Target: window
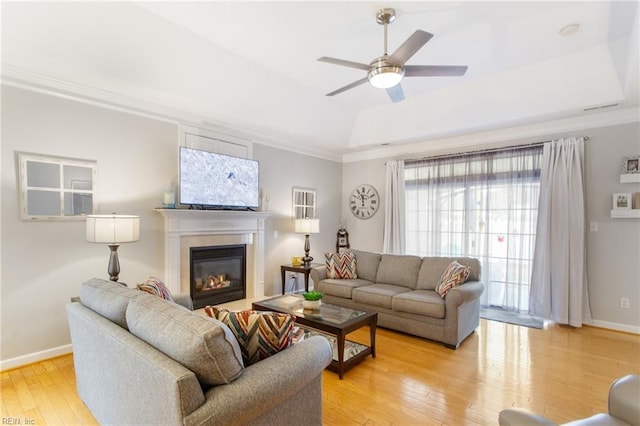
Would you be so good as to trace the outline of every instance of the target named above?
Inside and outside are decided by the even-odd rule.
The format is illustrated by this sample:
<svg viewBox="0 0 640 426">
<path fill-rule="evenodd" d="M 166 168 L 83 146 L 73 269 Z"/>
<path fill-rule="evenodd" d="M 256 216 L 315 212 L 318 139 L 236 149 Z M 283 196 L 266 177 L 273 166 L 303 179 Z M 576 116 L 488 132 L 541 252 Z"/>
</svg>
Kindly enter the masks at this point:
<svg viewBox="0 0 640 426">
<path fill-rule="evenodd" d="M 20 196 L 20 220 L 68 220 L 83 219 L 88 214 L 92 214 L 96 210 L 94 192 L 97 163 L 92 161 L 25 153 L 17 153 L 18 157 Z"/>
<path fill-rule="evenodd" d="M 293 188 L 293 215 L 294 219 L 315 218 L 316 198 L 316 191 L 311 189 Z"/>
<path fill-rule="evenodd" d="M 468 256 L 480 259 L 482 266 L 482 280 L 486 288 L 481 301 L 484 306 L 497 306 L 513 310 L 528 311 L 530 277 L 534 246 L 540 183 L 540 166 L 542 146 L 531 147 L 415 161 L 405 163 L 406 231 L 406 243 L 407 253 L 423 256 Z"/>
</svg>

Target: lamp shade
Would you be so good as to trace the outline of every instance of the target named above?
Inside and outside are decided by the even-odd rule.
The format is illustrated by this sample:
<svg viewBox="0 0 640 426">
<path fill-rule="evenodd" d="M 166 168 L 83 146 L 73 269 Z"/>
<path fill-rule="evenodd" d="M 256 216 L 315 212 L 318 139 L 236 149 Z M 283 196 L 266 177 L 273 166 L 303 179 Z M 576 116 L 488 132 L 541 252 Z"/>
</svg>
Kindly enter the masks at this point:
<svg viewBox="0 0 640 426">
<path fill-rule="evenodd" d="M 319 233 L 319 219 L 312 219 L 306 218 L 304 219 L 296 219 L 294 225 L 296 233 L 307 234 L 312 234 Z"/>
<path fill-rule="evenodd" d="M 121 243 L 134 242 L 139 240 L 139 216 L 129 215 L 119 215 L 113 214 L 111 215 L 88 215 L 86 222 L 86 238 L 88 242 L 96 243 L 117 244 Z"/>
</svg>

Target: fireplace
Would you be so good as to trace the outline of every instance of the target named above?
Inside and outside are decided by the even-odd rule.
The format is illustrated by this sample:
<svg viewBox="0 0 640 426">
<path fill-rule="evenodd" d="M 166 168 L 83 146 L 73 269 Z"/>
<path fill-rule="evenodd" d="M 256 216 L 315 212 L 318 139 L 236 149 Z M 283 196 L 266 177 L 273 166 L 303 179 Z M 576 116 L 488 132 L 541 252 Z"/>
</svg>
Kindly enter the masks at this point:
<svg viewBox="0 0 640 426">
<path fill-rule="evenodd" d="M 222 245 L 190 248 L 190 293 L 195 309 L 210 305 L 214 305 L 237 300 L 244 299 L 246 295 L 246 245 L 241 243 L 236 245 Z"/>
<path fill-rule="evenodd" d="M 256 298 L 264 296 L 264 234 L 265 220 L 269 216 L 269 212 L 257 212 L 225 210 L 193 210 L 177 209 L 154 209 L 164 217 L 164 248 L 165 282 L 172 293 L 190 293 L 190 248 L 242 244 L 246 244 L 246 298 Z"/>
</svg>

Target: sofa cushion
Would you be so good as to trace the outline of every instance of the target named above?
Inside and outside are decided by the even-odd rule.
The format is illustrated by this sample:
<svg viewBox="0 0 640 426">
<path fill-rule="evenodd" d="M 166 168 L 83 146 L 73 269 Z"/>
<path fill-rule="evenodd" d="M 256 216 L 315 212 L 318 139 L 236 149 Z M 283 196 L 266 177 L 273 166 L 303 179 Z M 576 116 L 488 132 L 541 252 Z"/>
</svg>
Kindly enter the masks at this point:
<svg viewBox="0 0 640 426">
<path fill-rule="evenodd" d="M 357 273 L 358 277 L 372 282 L 376 282 L 376 277 L 381 258 L 381 254 L 363 251 L 355 250 L 348 250 L 355 254 L 357 266 Z"/>
<path fill-rule="evenodd" d="M 464 283 L 467 279 L 470 273 L 470 268 L 461 264 L 456 261 L 452 261 L 443 274 L 435 290 L 443 299 L 449 290 Z"/>
<path fill-rule="evenodd" d="M 468 280 L 473 281 L 478 281 L 480 278 L 480 264 L 478 259 L 466 257 L 424 257 L 422 263 L 418 276 L 417 289 L 435 290 L 438 283 L 444 272 L 450 264 L 454 260 L 463 265 L 471 267 Z"/>
<path fill-rule="evenodd" d="M 149 277 L 146 281 L 137 284 L 138 289 L 145 292 L 159 297 L 167 301 L 175 302 L 170 292 L 166 286 L 162 281 L 157 278 L 153 277 Z"/>
<path fill-rule="evenodd" d="M 351 299 L 353 289 L 359 287 L 373 284 L 372 282 L 359 278 L 355 279 L 344 280 L 326 279 L 321 281 L 315 285 L 318 290 L 327 295 Z"/>
<path fill-rule="evenodd" d="M 326 274 L 328 279 L 353 279 L 357 278 L 355 254 L 350 252 L 338 253 L 332 253 L 329 252 L 325 253 L 326 265 Z"/>
<path fill-rule="evenodd" d="M 130 300 L 142 293 L 140 291 L 128 288 L 115 282 L 94 278 L 81 285 L 79 295 L 81 303 L 97 313 L 126 329 L 127 329 L 126 310 Z"/>
<path fill-rule="evenodd" d="M 127 324 L 131 333 L 194 372 L 200 382 L 207 385 L 229 384 L 240 375 L 243 369 L 241 351 L 236 339 L 227 326 L 215 319 L 196 314 L 182 307 L 148 294 L 143 293 L 130 301 L 126 313 Z"/>
<path fill-rule="evenodd" d="M 385 284 L 371 284 L 371 285 L 355 288 L 352 290 L 352 300 L 355 302 L 373 305 L 390 309 L 392 308 L 392 298 L 398 294 L 410 291 L 407 287 Z"/>
<path fill-rule="evenodd" d="M 390 284 L 402 286 L 412 289 L 416 288 L 417 279 L 422 261 L 421 257 L 408 255 L 396 255 L 384 254 L 382 255 L 375 282 L 378 283 Z"/>
<path fill-rule="evenodd" d="M 295 317 L 287 314 L 247 310 L 238 312 L 234 312 L 227 309 L 214 306 L 205 306 L 206 315 L 219 320 L 229 327 L 237 339 L 240 346 L 245 366 L 251 365 L 289 347 L 292 343 L 292 334 Z"/>
<path fill-rule="evenodd" d="M 415 290 L 414 291 L 404 292 L 393 297 L 392 302 L 392 310 L 399 312 L 404 312 L 421 315 L 424 315 L 435 318 L 445 318 L 445 302 L 434 290 Z"/>
</svg>

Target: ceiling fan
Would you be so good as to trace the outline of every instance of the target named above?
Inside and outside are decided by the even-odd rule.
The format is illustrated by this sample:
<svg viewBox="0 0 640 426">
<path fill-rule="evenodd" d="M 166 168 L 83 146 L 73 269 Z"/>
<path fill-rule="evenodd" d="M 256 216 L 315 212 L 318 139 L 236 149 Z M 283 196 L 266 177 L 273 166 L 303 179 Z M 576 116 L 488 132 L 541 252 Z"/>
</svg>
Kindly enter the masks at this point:
<svg viewBox="0 0 640 426">
<path fill-rule="evenodd" d="M 404 65 L 410 58 L 432 38 L 433 34 L 418 29 L 401 45 L 389 56 L 387 52 L 387 25 L 395 21 L 395 8 L 385 8 L 378 11 L 376 17 L 376 22 L 384 26 L 384 54 L 373 60 L 370 64 L 366 64 L 329 57 L 320 57 L 318 61 L 359 69 L 367 71 L 367 76 L 348 85 L 326 94 L 326 96 L 333 96 L 368 82 L 374 87 L 385 89 L 393 103 L 404 100 L 404 94 L 400 83 L 404 76 L 409 77 L 461 76 L 466 73 L 468 66 L 418 65 Z"/>
</svg>

